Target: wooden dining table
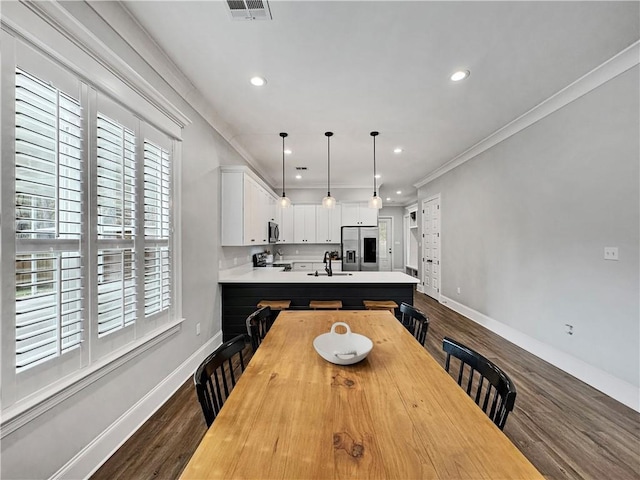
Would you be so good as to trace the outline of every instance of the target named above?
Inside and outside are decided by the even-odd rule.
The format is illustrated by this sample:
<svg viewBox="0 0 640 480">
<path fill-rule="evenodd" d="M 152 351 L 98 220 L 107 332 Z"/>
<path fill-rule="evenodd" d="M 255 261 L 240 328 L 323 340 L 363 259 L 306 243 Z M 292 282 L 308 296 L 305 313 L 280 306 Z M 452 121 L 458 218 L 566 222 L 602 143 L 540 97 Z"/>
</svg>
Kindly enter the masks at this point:
<svg viewBox="0 0 640 480">
<path fill-rule="evenodd" d="M 283 311 L 279 315 L 182 474 L 181 479 L 354 479 L 358 478 L 403 479 L 543 479 L 541 475 L 515 446 L 389 311 Z M 337 365 L 322 359 L 313 347 L 313 338 L 330 331 L 333 322 L 346 322 L 353 331 L 371 339 L 374 347 L 365 359 L 355 365 Z"/>
</svg>

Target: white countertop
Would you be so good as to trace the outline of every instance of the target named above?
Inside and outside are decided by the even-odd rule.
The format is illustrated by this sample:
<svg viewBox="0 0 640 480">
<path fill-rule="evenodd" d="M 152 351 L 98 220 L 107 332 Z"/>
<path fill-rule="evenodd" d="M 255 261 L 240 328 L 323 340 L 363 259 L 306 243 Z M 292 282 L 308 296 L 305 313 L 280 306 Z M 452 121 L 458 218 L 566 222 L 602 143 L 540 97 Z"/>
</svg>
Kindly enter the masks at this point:
<svg viewBox="0 0 640 480">
<path fill-rule="evenodd" d="M 347 272 L 335 272 L 333 277 L 308 275 L 311 272 L 295 271 L 284 272 L 282 268 L 274 267 L 240 267 L 231 269 L 219 271 L 219 283 L 306 283 L 310 284 L 325 283 L 356 284 L 368 283 L 403 284 L 415 284 L 420 283 L 418 279 L 401 272 L 348 272 L 352 275 L 343 275 Z M 324 273 L 324 271 L 317 272 Z"/>
</svg>

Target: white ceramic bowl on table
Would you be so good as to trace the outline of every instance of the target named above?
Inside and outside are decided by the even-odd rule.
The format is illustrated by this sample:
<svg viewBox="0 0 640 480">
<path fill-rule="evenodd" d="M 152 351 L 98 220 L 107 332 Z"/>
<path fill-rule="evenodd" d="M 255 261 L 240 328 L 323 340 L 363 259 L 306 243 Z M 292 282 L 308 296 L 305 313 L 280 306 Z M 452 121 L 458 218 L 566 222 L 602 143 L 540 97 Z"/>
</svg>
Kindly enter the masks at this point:
<svg viewBox="0 0 640 480">
<path fill-rule="evenodd" d="M 314 339 L 313 345 L 318 354 L 326 360 L 332 363 L 340 365 L 350 365 L 359 362 L 365 358 L 373 348 L 373 342 L 367 337 L 363 335 L 351 332 L 349 325 L 343 322 L 335 322 L 332 327 L 330 332 L 320 335 Z M 336 326 L 342 326 L 346 328 L 346 333 L 340 334 L 335 332 Z"/>
</svg>

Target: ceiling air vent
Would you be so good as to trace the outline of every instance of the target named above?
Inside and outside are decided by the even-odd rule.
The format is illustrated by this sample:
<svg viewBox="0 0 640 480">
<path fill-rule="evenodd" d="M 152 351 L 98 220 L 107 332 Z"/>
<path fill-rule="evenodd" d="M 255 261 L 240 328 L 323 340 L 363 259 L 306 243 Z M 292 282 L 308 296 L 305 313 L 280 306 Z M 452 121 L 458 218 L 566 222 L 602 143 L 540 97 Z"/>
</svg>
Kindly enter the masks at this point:
<svg viewBox="0 0 640 480">
<path fill-rule="evenodd" d="M 226 0 L 230 10 L 232 20 L 270 20 L 272 19 L 268 3 L 266 0 Z"/>
</svg>

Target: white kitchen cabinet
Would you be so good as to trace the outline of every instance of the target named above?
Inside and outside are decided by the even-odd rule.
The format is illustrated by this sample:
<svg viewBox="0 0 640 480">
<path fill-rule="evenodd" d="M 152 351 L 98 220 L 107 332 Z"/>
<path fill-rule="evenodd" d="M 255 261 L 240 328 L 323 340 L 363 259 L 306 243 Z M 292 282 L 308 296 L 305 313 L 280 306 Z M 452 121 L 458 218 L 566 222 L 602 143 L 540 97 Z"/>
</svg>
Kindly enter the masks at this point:
<svg viewBox="0 0 640 480">
<path fill-rule="evenodd" d="M 260 184 L 256 177 L 250 174 L 248 169 L 241 167 L 221 167 L 221 246 L 257 245 L 268 245 L 268 221 L 275 221 L 275 209 L 276 199 L 275 195 Z"/>
<path fill-rule="evenodd" d="M 294 227 L 294 243 L 316 243 L 316 205 L 293 205 Z"/>
<path fill-rule="evenodd" d="M 367 203 L 342 203 L 342 226 L 378 226 L 378 209 L 369 208 Z"/>
<path fill-rule="evenodd" d="M 313 266 L 313 262 L 293 262 L 292 266 L 292 270 L 295 271 L 308 271 L 308 272 L 312 271 Z"/>
<path fill-rule="evenodd" d="M 338 204 L 335 209 L 327 209 L 320 206 L 316 208 L 316 218 L 317 222 L 316 239 L 316 243 L 341 243 L 342 210 Z"/>
<path fill-rule="evenodd" d="M 279 239 L 278 243 L 285 243 L 287 244 L 294 243 L 294 207 L 282 208 L 276 206 L 278 213 L 277 218 L 277 222 L 279 226 Z"/>
<path fill-rule="evenodd" d="M 292 262 L 292 271 L 298 271 L 315 272 L 324 273 L 325 271 L 325 264 L 322 262 Z M 342 269 L 341 261 L 333 260 L 332 263 L 332 271 L 336 272 L 340 272 Z"/>
</svg>

